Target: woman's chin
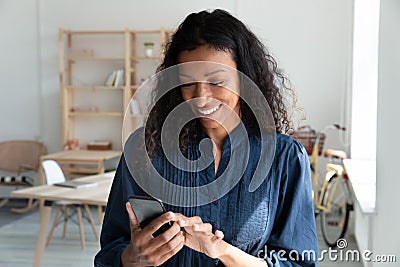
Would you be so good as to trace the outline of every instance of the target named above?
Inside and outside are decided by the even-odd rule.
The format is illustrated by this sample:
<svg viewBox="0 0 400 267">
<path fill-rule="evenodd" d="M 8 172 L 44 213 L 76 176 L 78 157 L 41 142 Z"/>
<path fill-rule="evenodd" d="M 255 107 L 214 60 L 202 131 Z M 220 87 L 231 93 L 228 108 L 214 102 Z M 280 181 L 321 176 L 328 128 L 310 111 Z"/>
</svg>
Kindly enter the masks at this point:
<svg viewBox="0 0 400 267">
<path fill-rule="evenodd" d="M 221 127 L 222 127 L 221 123 L 220 123 L 214 119 L 213 119 L 209 117 L 199 117 L 200 122 L 203 127 L 207 129 L 215 129 Z"/>
</svg>

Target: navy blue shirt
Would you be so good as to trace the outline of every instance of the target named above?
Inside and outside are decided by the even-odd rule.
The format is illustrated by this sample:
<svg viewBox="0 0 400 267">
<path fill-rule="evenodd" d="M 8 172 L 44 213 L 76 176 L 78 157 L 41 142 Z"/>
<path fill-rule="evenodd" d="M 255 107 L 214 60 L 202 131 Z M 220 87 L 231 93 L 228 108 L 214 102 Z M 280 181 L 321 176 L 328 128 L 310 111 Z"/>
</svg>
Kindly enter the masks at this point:
<svg viewBox="0 0 400 267">
<path fill-rule="evenodd" d="M 259 139 L 255 137 L 249 137 L 250 148 L 249 157 L 244 174 L 237 184 L 225 195 L 208 204 L 195 207 L 179 207 L 165 204 L 167 210 L 181 213 L 187 216 L 200 216 L 204 222 L 212 223 L 213 230 L 221 230 L 224 234 L 224 240 L 234 246 L 252 255 L 265 259 L 270 266 L 317 266 L 318 249 L 312 196 L 309 163 L 308 155 L 300 143 L 288 136 L 281 134 L 276 134 L 276 150 L 270 171 L 265 174 L 266 178 L 261 185 L 253 193 L 248 190 L 252 175 L 260 157 L 260 151 Z M 123 155 L 120 160 L 109 197 L 101 234 L 101 249 L 95 257 L 95 266 L 121 266 L 120 258 L 123 251 L 130 241 L 130 229 L 129 218 L 124 206 L 130 195 L 147 195 L 134 180 Z M 185 246 L 179 252 L 161 266 L 203 267 L 212 266 L 225 266 L 217 259 L 212 259 Z M 182 185 L 191 186 L 184 181 L 193 181 L 193 174 L 178 170 L 168 162 L 165 156 L 160 155 L 152 161 L 158 172 L 172 182 Z M 216 175 L 213 163 L 195 175 L 196 185 L 209 183 L 218 178 L 229 163 L 230 148 L 229 137 L 223 144 L 222 155 Z M 195 159 L 198 155 L 198 144 L 194 143 L 188 153 L 188 159 Z"/>
</svg>

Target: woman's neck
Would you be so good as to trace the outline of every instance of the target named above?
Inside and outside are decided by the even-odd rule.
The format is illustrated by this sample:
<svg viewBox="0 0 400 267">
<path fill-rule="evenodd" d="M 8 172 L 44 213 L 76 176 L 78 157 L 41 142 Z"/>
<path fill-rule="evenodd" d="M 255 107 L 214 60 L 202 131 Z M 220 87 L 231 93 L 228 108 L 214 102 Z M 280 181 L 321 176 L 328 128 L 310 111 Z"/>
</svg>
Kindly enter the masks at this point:
<svg viewBox="0 0 400 267">
<path fill-rule="evenodd" d="M 233 120 L 226 124 L 226 128 L 221 126 L 222 127 L 212 128 L 203 128 L 203 129 L 207 134 L 213 142 L 217 149 L 222 150 L 223 145 L 225 140 L 232 131 L 239 125 L 240 121 L 241 120 Z"/>
<path fill-rule="evenodd" d="M 223 144 L 228 135 L 228 133 L 225 129 L 221 127 L 222 128 L 212 129 L 204 129 L 204 130 L 213 142 L 214 146 L 216 146 L 216 149 L 222 150 Z"/>
</svg>

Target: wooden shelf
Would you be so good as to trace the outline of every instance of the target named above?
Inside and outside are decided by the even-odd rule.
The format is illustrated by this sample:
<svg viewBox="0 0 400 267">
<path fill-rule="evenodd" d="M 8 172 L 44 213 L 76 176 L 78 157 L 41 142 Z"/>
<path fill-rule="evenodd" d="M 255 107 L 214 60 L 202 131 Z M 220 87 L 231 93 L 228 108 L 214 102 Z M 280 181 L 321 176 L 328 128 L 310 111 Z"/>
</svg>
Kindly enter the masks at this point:
<svg viewBox="0 0 400 267">
<path fill-rule="evenodd" d="M 78 35 L 80 34 L 85 35 L 89 35 L 93 34 L 93 35 L 97 34 L 101 35 L 108 34 L 123 34 L 127 32 L 131 33 L 132 34 L 160 34 L 161 32 L 161 30 L 131 30 L 127 29 L 129 30 L 101 30 L 95 31 L 73 30 L 65 30 L 66 35 L 67 34 Z M 167 31 L 169 30 L 164 30 Z"/>
<path fill-rule="evenodd" d="M 149 39 L 162 49 L 163 43 L 167 41 L 172 32 L 163 28 L 153 30 L 135 30 L 131 29 L 115 30 L 70 30 L 60 29 L 58 42 L 60 50 L 59 60 L 60 66 L 61 124 L 61 148 L 71 139 L 85 140 L 90 139 L 93 127 L 103 129 L 117 122 L 128 123 L 124 127 L 125 134 L 141 125 L 141 121 L 145 118 L 145 114 L 132 115 L 128 112 L 125 119 L 125 111 L 130 109 L 130 101 L 133 95 L 139 87 L 138 85 L 140 78 L 147 77 L 155 72 L 148 73 L 148 67 L 154 68 L 154 62 L 159 62 L 164 58 L 155 53 L 149 58 L 140 50 L 138 55 L 139 40 L 144 43 L 143 39 Z M 123 81 L 116 83 L 124 85 L 115 87 L 102 84 L 103 80 L 108 80 L 111 74 L 120 69 L 124 69 Z M 117 149 L 119 149 L 120 136 L 118 131 L 112 134 L 108 131 L 99 131 L 102 140 L 110 140 Z M 116 110 L 121 112 L 71 111 L 72 107 L 87 106 L 98 106 L 98 110 Z M 119 93 L 110 93 L 116 89 Z"/>
<path fill-rule="evenodd" d="M 162 60 L 162 57 L 158 56 L 149 57 L 143 56 L 140 56 L 136 57 L 131 57 L 132 60 Z"/>
<path fill-rule="evenodd" d="M 68 115 L 72 117 L 86 116 L 99 117 L 108 117 L 106 116 L 113 117 L 123 117 L 123 113 L 121 112 L 69 112 L 69 114 Z"/>
<path fill-rule="evenodd" d="M 134 34 L 160 34 L 161 31 L 159 30 L 131 30 L 131 33 Z"/>
<path fill-rule="evenodd" d="M 102 57 L 80 56 L 76 56 L 74 57 L 66 57 L 67 60 L 72 61 L 123 61 L 126 59 L 122 57 Z"/>
<path fill-rule="evenodd" d="M 122 30 L 115 30 L 99 31 L 87 31 L 81 30 L 77 31 L 73 30 L 66 30 L 65 33 L 70 34 L 81 34 L 85 35 L 96 34 L 102 34 L 100 35 L 107 34 L 123 34 L 126 32 Z"/>
<path fill-rule="evenodd" d="M 80 90 L 122 90 L 126 88 L 125 86 L 119 86 L 115 87 L 111 86 L 103 86 L 99 85 L 97 86 L 66 86 L 65 88 L 69 90 L 73 89 Z"/>
<path fill-rule="evenodd" d="M 65 86 L 65 89 L 70 90 L 112 90 L 110 91 L 117 90 L 134 89 L 138 89 L 139 86 L 137 85 L 132 85 L 127 87 L 123 85 L 124 86 L 119 86 L 115 87 L 111 86 L 102 86 L 98 85 L 100 86 Z"/>
</svg>

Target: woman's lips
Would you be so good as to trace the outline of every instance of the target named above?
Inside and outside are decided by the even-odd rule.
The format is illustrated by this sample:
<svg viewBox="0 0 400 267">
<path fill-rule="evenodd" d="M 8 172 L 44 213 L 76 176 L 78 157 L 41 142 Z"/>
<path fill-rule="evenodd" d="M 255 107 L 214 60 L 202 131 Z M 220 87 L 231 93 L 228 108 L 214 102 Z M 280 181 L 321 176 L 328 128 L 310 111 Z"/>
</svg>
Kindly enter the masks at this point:
<svg viewBox="0 0 400 267">
<path fill-rule="evenodd" d="M 203 115 L 208 116 L 214 113 L 218 110 L 219 110 L 222 105 L 223 104 L 219 104 L 219 105 L 209 108 L 210 107 L 204 108 L 199 108 L 197 107 L 196 109 L 200 115 Z"/>
</svg>

